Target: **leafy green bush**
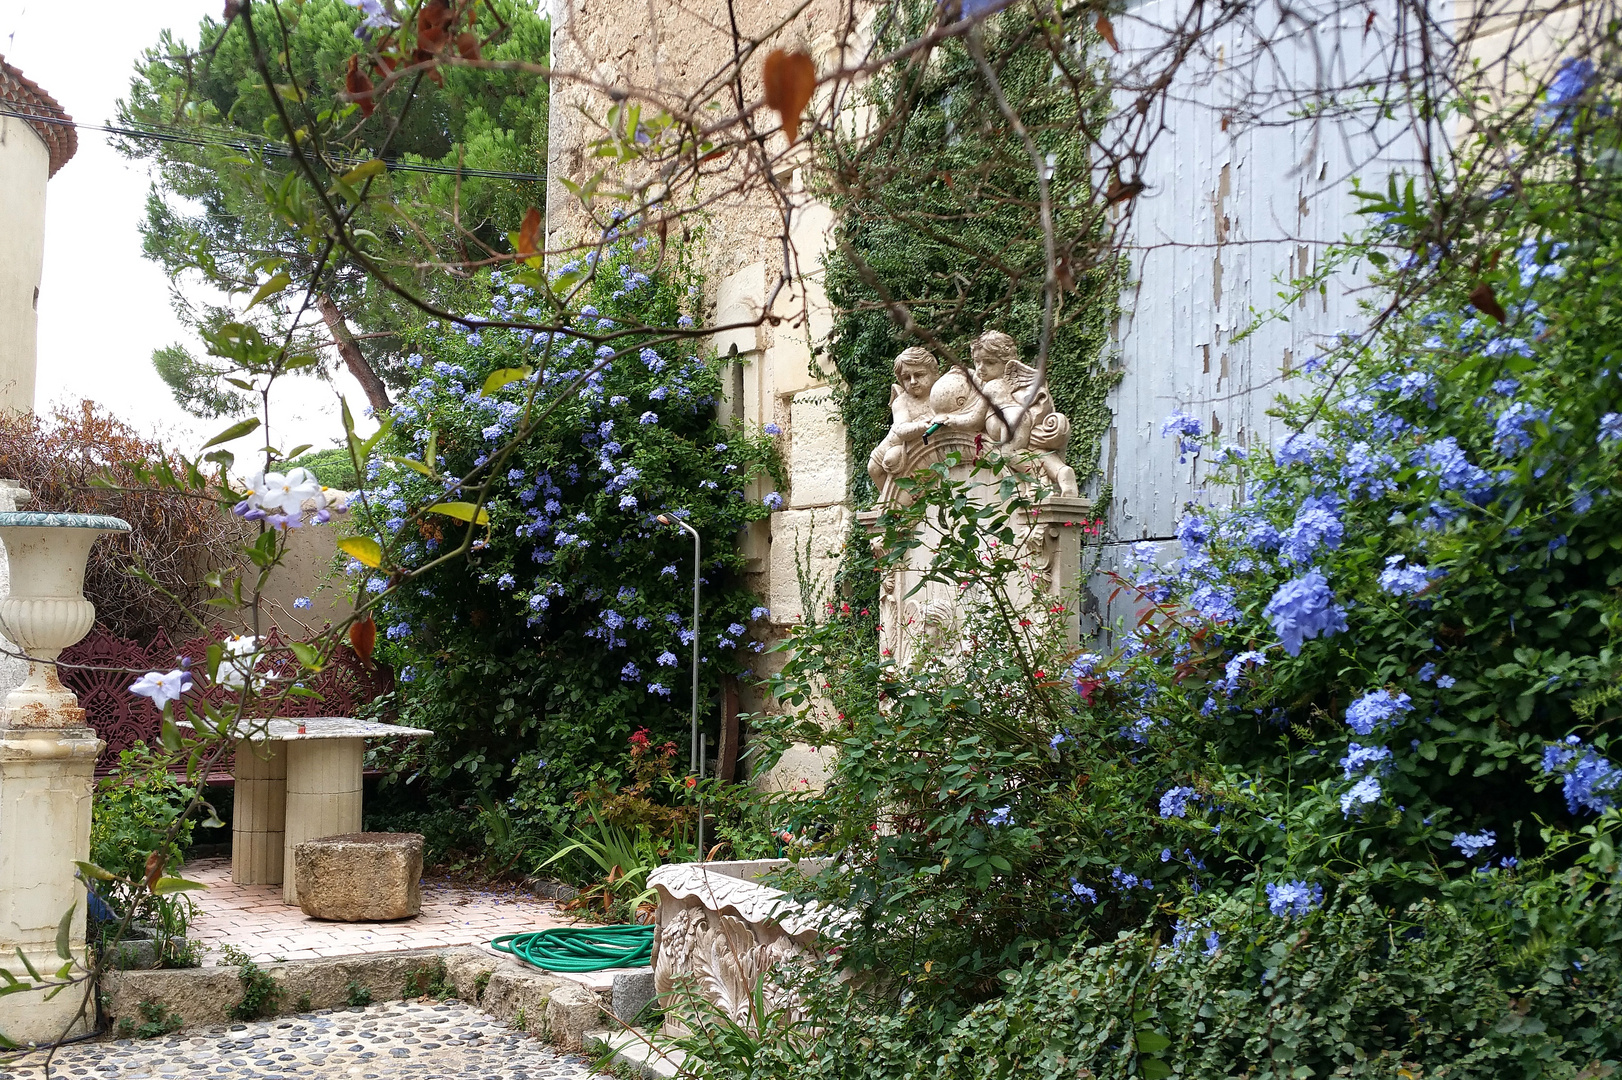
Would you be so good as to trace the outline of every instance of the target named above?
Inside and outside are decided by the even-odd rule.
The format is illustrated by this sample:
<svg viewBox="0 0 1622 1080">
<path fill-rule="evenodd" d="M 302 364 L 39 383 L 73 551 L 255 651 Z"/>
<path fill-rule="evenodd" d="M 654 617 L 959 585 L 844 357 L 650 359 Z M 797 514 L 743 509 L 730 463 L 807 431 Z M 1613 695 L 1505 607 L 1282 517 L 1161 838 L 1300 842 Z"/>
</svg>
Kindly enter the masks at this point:
<svg viewBox="0 0 1622 1080">
<path fill-rule="evenodd" d="M 692 607 L 692 544 L 683 531 L 655 520 L 661 513 L 687 521 L 703 536 L 702 697 L 718 695 L 721 678 L 748 670 L 748 626 L 766 613 L 743 584 L 736 534 L 781 503 L 773 488 L 777 466 L 769 435 L 719 423 L 720 368 L 693 355 L 682 332 L 698 293 L 686 259 L 672 248 L 662 260 L 623 241 L 607 249 L 576 297 L 578 333 L 536 338 L 490 327 L 470 334 L 430 324 L 414 332 L 416 382 L 396 408 L 386 447 L 394 463 L 372 476 L 356 525 L 383 539 L 390 565 L 429 571 L 384 598 L 378 617 L 380 650 L 397 668 L 399 718 L 437 733 L 399 772 L 424 770 L 438 785 L 484 791 L 493 837 L 506 821 L 548 836 L 572 793 L 618 777 L 627 737 L 637 728 L 685 743 Z M 463 540 L 468 525 L 427 508 L 458 497 L 454 477 L 471 477 L 486 489 L 488 520 L 467 560 L 434 561 Z M 492 274 L 490 316 L 550 301 L 531 285 Z M 518 434 L 516 448 L 491 459 L 492 448 Z M 569 265 L 553 279 L 573 282 L 583 268 Z"/>
<path fill-rule="evenodd" d="M 89 861 L 129 883 L 144 880 L 149 853 L 162 852 L 165 874 L 175 874 L 181 864 L 195 824 L 192 820 L 182 821 L 172 840 L 167 839 L 169 829 L 185 811 L 195 792 L 166 769 L 165 765 L 142 742 L 120 753 L 119 771 L 98 781 L 92 811 Z M 97 883 L 103 897 L 120 916 L 126 912 L 137 891 L 122 882 Z M 142 892 L 137 918 L 151 917 L 155 904 L 186 904 L 184 896 L 155 897 Z"/>
</svg>

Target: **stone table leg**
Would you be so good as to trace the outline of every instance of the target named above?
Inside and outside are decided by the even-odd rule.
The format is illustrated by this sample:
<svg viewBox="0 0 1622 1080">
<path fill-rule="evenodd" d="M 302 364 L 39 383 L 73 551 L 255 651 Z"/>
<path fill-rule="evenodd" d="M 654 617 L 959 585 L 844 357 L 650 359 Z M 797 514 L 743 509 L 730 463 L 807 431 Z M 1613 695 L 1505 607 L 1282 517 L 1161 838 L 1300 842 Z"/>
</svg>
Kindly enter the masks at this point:
<svg viewBox="0 0 1622 1080">
<path fill-rule="evenodd" d="M 85 958 L 85 887 L 75 878 L 74 860 L 88 860 L 95 762 L 103 744 L 90 728 L 32 729 L 0 728 L 0 893 L 0 965 L 27 979 L 16 957 L 20 949 L 41 973 L 54 973 L 61 965 L 55 946 L 57 928 L 64 914 L 73 907 L 69 948 L 78 959 Z M 0 997 L 0 1034 L 16 1042 L 44 1042 L 89 1031 L 96 1018 L 93 1003 L 86 1018 L 74 1019 L 83 1001 L 82 984 L 46 1001 L 43 993 L 27 992 Z"/>
<path fill-rule="evenodd" d="M 232 881 L 237 884 L 283 884 L 284 863 L 287 758 L 284 744 L 278 740 L 255 742 L 240 740 L 236 746 L 233 813 Z"/>
<path fill-rule="evenodd" d="M 362 828 L 362 781 L 363 739 L 300 739 L 285 741 L 286 763 L 286 810 L 283 866 L 284 904 L 297 905 L 293 850 L 297 844 L 307 839 L 360 832 Z"/>
</svg>

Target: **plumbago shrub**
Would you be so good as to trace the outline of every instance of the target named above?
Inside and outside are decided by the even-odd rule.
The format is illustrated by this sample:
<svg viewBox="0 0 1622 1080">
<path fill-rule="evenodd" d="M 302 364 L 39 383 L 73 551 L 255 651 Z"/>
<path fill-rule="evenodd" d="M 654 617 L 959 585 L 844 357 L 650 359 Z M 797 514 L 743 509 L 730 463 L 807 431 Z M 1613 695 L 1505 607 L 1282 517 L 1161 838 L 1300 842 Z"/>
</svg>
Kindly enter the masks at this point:
<svg viewBox="0 0 1622 1080">
<path fill-rule="evenodd" d="M 654 520 L 663 513 L 691 524 L 703 537 L 700 696 L 711 698 L 723 677 L 746 673 L 753 655 L 748 627 L 766 614 L 740 581 L 735 534 L 779 504 L 771 436 L 718 422 L 719 363 L 699 357 L 688 340 L 658 331 L 688 327 L 699 287 L 685 260 L 667 251 L 662 269 L 642 250 L 621 242 L 606 251 L 578 297 L 575 326 L 609 345 L 564 333 L 551 338 L 491 328 L 471 333 L 430 323 L 417 334 L 409 365 L 418 375 L 395 408 L 386 450 L 394 463 L 374 468 L 363 517 L 402 567 L 427 565 L 461 540 L 468 523 L 423 509 L 445 500 L 470 500 L 475 483 L 488 480 L 487 521 L 466 560 L 449 561 L 383 598 L 377 616 L 379 649 L 397 669 L 400 719 L 436 731 L 423 749 L 429 774 L 509 798 L 517 816 L 559 804 L 598 778 L 613 779 L 633 730 L 646 729 L 660 741 L 686 730 L 690 693 L 693 548 L 687 533 Z M 490 276 L 490 319 L 538 304 L 529 286 Z M 532 375 L 485 390 L 492 373 L 524 368 Z M 494 448 L 527 431 L 510 455 L 492 462 Z"/>
<path fill-rule="evenodd" d="M 1017 499 L 1005 519 L 940 484 L 919 493 L 945 539 L 934 565 L 940 581 L 963 586 L 964 633 L 910 669 L 838 654 L 838 620 L 800 630 L 778 691 L 801 711 L 781 732 L 838 748 L 832 785 L 819 802 L 835 867 L 796 889 L 847 910 L 831 966 L 790 974 L 806 1001 L 787 1038 L 728 1040 L 714 1024 L 691 1044 L 718 1076 L 1605 1076 L 1622 1066 L 1622 941 L 1618 929 L 1622 768 L 1616 765 L 1622 585 L 1622 196 L 1611 78 L 1570 63 L 1520 135 L 1540 182 L 1510 196 L 1500 172 L 1433 204 L 1400 183 L 1367 195 L 1372 227 L 1343 253 L 1376 267 L 1370 335 L 1345 338 L 1308 366 L 1309 393 L 1278 407 L 1292 433 L 1272 447 L 1224 447 L 1181 412 L 1166 419 L 1167 451 L 1214 461 L 1211 505 L 1189 506 L 1170 558 L 1147 545 L 1117 585 L 1138 595 L 1142 617 L 1108 655 L 1066 653 L 1041 613 L 1009 613 L 986 575 L 1022 519 Z M 901 514 L 884 542 L 902 546 L 917 520 Z"/>
</svg>

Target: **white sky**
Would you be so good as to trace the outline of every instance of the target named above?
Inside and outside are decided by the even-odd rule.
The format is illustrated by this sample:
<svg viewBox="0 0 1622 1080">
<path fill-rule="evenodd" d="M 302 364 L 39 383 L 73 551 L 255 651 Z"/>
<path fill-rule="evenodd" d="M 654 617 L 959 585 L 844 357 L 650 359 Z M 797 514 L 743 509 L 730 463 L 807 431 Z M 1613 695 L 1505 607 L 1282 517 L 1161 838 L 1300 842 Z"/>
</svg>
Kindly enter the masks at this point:
<svg viewBox="0 0 1622 1080">
<path fill-rule="evenodd" d="M 43 280 L 40 294 L 36 412 L 47 412 L 54 403 L 94 399 L 121 418 L 190 454 L 230 420 L 197 420 L 184 414 L 150 363 L 152 350 L 179 341 L 201 356 L 202 343 L 184 329 L 170 307 L 169 282 L 160 266 L 142 257 L 139 228 L 150 183 L 144 165 L 128 162 L 110 147 L 104 133 L 80 130 L 78 154 L 49 182 Z M 116 99 L 125 96 L 135 60 L 167 27 L 193 45 L 202 15 L 220 16 L 224 0 L 0 0 L 0 55 L 57 99 L 76 121 L 105 125 L 114 119 Z M 272 396 L 273 442 L 285 452 L 304 442 L 320 448 L 342 441 L 336 392 L 346 395 L 358 422 L 367 403 L 363 391 L 345 371 L 336 386 L 308 377 L 281 381 Z M 263 437 L 257 433 L 230 447 L 242 459 Z"/>
</svg>

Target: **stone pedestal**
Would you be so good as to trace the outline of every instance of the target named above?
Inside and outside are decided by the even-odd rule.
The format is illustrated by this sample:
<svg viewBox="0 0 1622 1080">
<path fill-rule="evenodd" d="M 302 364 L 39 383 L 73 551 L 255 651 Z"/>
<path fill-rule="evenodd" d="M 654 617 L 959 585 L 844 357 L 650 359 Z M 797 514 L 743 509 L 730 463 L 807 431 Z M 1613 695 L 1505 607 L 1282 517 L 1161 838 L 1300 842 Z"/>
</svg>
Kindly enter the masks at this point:
<svg viewBox="0 0 1622 1080">
<path fill-rule="evenodd" d="M 232 882 L 239 884 L 283 884 L 284 871 L 287 759 L 282 742 L 239 740 L 235 751 L 232 854 Z"/>
<path fill-rule="evenodd" d="M 95 761 L 104 745 L 89 728 L 33 729 L 0 728 L 0 963 L 20 978 L 27 977 L 15 954 L 20 948 L 42 975 L 54 973 L 63 963 L 56 951 L 56 932 L 64 914 L 73 909 L 69 947 L 74 956 L 83 959 L 86 921 L 85 888 L 74 876 L 72 860 L 88 860 Z M 74 1019 L 83 999 L 83 983 L 46 1001 L 42 992 L 24 992 L 0 998 L 0 1033 L 17 1042 L 46 1042 L 90 1031 L 96 1014 L 92 1002 L 85 1017 Z"/>
<path fill-rule="evenodd" d="M 294 865 L 293 848 L 306 840 L 360 832 L 362 828 L 362 765 L 365 741 L 359 737 L 286 741 L 283 745 L 286 758 L 286 805 L 283 865 L 284 904 L 299 904 L 296 875 L 285 872 Z"/>
<path fill-rule="evenodd" d="M 295 883 L 301 910 L 310 917 L 345 922 L 385 921 L 412 918 L 420 913 L 424 836 L 412 833 L 353 833 L 303 841 L 294 849 L 288 877 Z"/>
</svg>

